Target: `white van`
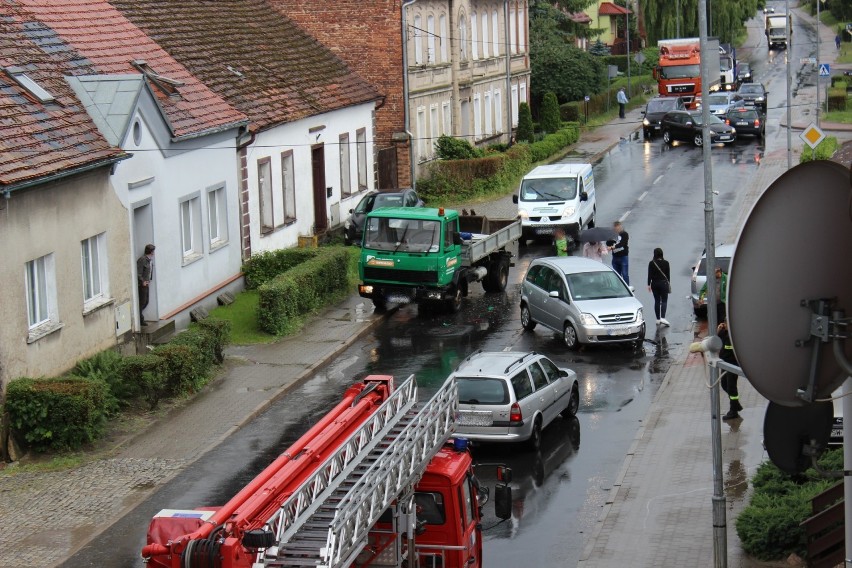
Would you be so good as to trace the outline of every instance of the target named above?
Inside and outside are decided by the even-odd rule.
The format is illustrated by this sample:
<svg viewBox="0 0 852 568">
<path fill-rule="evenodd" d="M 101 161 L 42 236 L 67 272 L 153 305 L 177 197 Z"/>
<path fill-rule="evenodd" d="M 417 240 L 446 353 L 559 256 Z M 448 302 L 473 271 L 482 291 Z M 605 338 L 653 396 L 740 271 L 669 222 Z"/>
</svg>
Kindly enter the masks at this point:
<svg viewBox="0 0 852 568">
<path fill-rule="evenodd" d="M 561 228 L 576 241 L 580 231 L 587 227 L 594 227 L 596 211 L 596 196 L 592 164 L 579 164 L 561 163 L 538 166 L 526 175 L 521 182 L 518 194 L 513 197 L 513 201 L 518 204 L 518 214 L 521 219 L 524 239 L 546 238 L 552 236 L 556 228 Z"/>
</svg>

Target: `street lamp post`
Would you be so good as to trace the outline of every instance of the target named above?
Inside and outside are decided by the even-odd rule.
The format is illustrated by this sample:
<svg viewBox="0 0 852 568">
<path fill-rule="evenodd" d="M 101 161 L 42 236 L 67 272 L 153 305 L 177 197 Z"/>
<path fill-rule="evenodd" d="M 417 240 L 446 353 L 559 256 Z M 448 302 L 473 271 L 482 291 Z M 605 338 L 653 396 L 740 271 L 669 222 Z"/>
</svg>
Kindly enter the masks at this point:
<svg viewBox="0 0 852 568">
<path fill-rule="evenodd" d="M 792 30 L 789 6 L 789 0 L 785 0 L 785 21 L 787 44 L 785 55 L 786 63 L 786 93 L 787 141 L 787 162 L 788 170 L 792 168 L 792 154 L 791 111 L 791 92 L 792 88 L 791 65 L 790 55 L 792 50 Z"/>
<path fill-rule="evenodd" d="M 820 17 L 820 5 L 823 0 L 817 0 L 817 10 L 816 33 L 816 66 L 817 70 L 816 85 L 816 100 L 817 104 L 816 109 L 816 123 L 818 128 L 820 125 L 820 113 L 821 109 L 820 96 L 820 82 L 821 78 L 819 72 L 821 63 L 820 58 L 820 42 L 821 44 L 820 29 L 821 24 Z M 788 40 L 792 38 L 789 36 Z"/>
<path fill-rule="evenodd" d="M 630 55 L 630 47 L 629 24 L 630 3 L 629 1 L 625 3 L 626 5 L 626 26 L 625 30 L 626 46 L 627 68 L 627 93 L 630 97 L 630 80 L 631 76 Z"/>
</svg>

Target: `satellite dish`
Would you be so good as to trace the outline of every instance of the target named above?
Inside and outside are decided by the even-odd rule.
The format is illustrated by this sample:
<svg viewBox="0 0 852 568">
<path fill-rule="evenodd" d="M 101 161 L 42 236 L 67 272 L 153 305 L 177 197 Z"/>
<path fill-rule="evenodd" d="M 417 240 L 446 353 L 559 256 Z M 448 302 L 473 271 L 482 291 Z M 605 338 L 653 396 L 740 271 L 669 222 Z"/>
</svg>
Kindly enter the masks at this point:
<svg viewBox="0 0 852 568">
<path fill-rule="evenodd" d="M 852 313 L 852 193 L 849 169 L 833 162 L 815 161 L 796 166 L 779 177 L 757 200 L 741 232 L 731 261 L 727 297 L 729 330 L 739 363 L 746 377 L 760 394 L 779 405 L 802 406 L 815 399 L 828 397 L 847 377 L 832 352 L 832 342 L 810 340 L 812 311 L 807 302 L 831 298 L 835 300 L 833 307 Z M 846 361 L 852 360 L 852 339 L 844 343 Z M 815 380 L 807 397 L 800 392 L 808 389 L 812 376 Z"/>
<path fill-rule="evenodd" d="M 811 454 L 804 450 L 807 445 L 819 450 L 817 456 L 823 452 L 827 446 L 830 437 L 833 421 L 833 403 L 824 401 L 797 407 L 784 406 L 770 401 L 767 407 L 764 423 L 764 445 L 771 461 L 781 470 L 791 475 L 801 473 L 812 465 Z"/>
</svg>

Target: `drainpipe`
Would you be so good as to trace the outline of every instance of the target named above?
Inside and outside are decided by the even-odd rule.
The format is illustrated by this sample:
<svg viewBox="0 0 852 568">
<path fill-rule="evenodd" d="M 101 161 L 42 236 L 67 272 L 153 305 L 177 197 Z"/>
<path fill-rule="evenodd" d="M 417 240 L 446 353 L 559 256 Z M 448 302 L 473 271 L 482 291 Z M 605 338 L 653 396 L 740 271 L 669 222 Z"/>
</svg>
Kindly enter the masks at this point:
<svg viewBox="0 0 852 568">
<path fill-rule="evenodd" d="M 509 10 L 509 0 L 504 0 L 505 41 L 506 57 L 506 100 L 508 135 L 507 143 L 511 145 L 513 130 L 512 120 L 513 116 L 512 112 L 511 83 L 511 56 L 510 33 Z"/>
<path fill-rule="evenodd" d="M 402 27 L 402 52 L 403 74 L 403 93 L 404 115 L 404 130 L 408 137 L 409 145 L 410 176 L 411 180 L 411 187 L 416 189 L 414 139 L 410 129 L 409 94 L 409 72 L 407 48 L 408 36 L 407 13 L 407 8 L 418 0 L 405 0 L 402 5 L 401 9 Z"/>
</svg>

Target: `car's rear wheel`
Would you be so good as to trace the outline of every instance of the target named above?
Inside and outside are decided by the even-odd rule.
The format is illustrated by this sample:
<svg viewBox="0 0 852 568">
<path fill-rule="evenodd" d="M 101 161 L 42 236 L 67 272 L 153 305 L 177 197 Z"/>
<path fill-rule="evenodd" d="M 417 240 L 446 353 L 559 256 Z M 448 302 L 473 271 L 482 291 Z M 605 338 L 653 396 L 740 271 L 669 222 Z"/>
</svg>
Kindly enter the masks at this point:
<svg viewBox="0 0 852 568">
<path fill-rule="evenodd" d="M 541 448 L 542 431 L 542 427 L 541 418 L 537 417 L 534 422 L 531 435 L 526 444 L 528 448 L 533 451 L 537 451 Z"/>
<path fill-rule="evenodd" d="M 663 140 L 665 144 L 670 145 L 672 144 L 673 140 L 671 136 L 671 134 L 668 130 L 664 130 L 663 133 Z"/>
<path fill-rule="evenodd" d="M 579 394 L 578 389 L 575 384 L 571 391 L 569 403 L 568 405 L 561 413 L 562 417 L 569 418 L 574 416 L 577 414 L 579 407 Z"/>
<path fill-rule="evenodd" d="M 698 133 L 694 135 L 694 137 L 693 142 L 696 147 L 701 147 L 703 144 L 703 135 L 702 133 Z"/>
<path fill-rule="evenodd" d="M 566 346 L 570 350 L 576 350 L 579 346 L 579 342 L 576 330 L 571 323 L 566 323 L 563 332 L 563 340 Z"/>
<path fill-rule="evenodd" d="M 536 322 L 532 320 L 530 312 L 528 306 L 525 304 L 521 304 L 521 323 L 523 328 L 528 331 L 532 331 L 536 326 Z"/>
</svg>

